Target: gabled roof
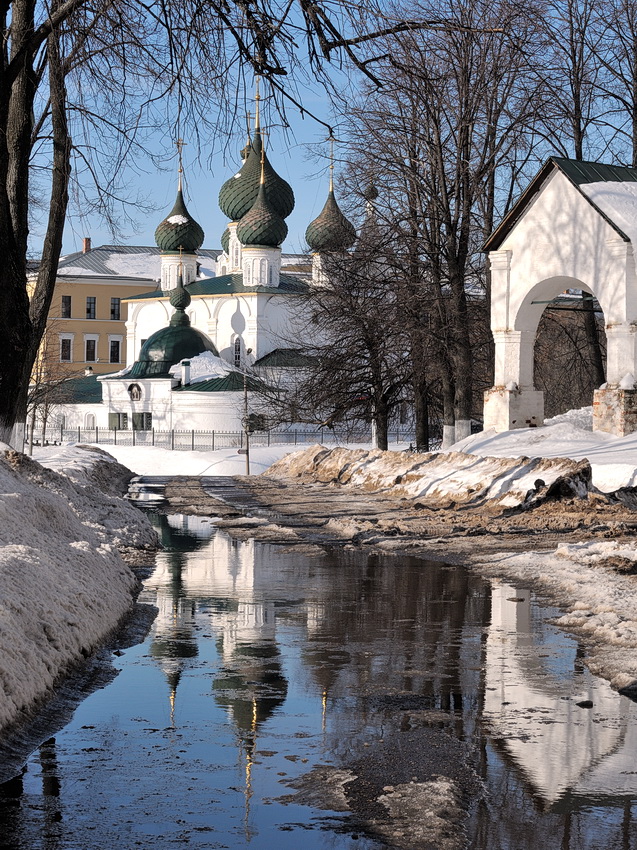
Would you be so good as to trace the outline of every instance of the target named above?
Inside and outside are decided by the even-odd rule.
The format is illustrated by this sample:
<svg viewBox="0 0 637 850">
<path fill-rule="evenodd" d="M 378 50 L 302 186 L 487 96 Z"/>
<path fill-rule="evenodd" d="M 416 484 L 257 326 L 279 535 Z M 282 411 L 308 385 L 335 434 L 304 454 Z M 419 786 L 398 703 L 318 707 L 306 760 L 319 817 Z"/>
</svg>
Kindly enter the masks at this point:
<svg viewBox="0 0 637 850">
<path fill-rule="evenodd" d="M 104 245 L 85 252 L 77 252 L 61 258 L 58 267 L 58 275 L 63 276 L 97 275 L 107 277 L 135 277 L 147 280 L 159 279 L 160 273 L 160 249 L 154 246 Z M 203 261 L 208 260 L 214 263 L 222 251 L 215 249 L 199 249 L 197 253 Z"/>
<path fill-rule="evenodd" d="M 280 368 L 291 367 L 307 367 L 314 362 L 313 358 L 297 349 L 283 348 L 277 348 L 255 361 L 254 367 Z"/>
<path fill-rule="evenodd" d="M 558 157 L 550 157 L 537 174 L 506 216 L 485 242 L 483 247 L 484 251 L 497 250 L 521 218 L 532 201 L 538 194 L 550 174 L 557 169 L 566 177 L 587 201 L 618 234 L 625 241 L 631 241 L 631 237 L 627 232 L 637 220 L 637 168 L 576 160 Z M 608 183 L 607 192 L 601 192 L 600 187 Z M 630 207 L 636 208 L 634 222 Z"/>
<path fill-rule="evenodd" d="M 191 282 L 185 287 L 192 297 L 211 295 L 225 295 L 253 293 L 282 294 L 299 294 L 306 293 L 309 288 L 308 283 L 300 278 L 289 274 L 281 273 L 279 286 L 275 287 L 252 285 L 244 287 L 242 274 L 232 274 Z M 162 298 L 166 299 L 170 296 L 168 292 L 161 290 L 144 293 L 123 299 L 125 301 L 135 301 Z"/>
</svg>

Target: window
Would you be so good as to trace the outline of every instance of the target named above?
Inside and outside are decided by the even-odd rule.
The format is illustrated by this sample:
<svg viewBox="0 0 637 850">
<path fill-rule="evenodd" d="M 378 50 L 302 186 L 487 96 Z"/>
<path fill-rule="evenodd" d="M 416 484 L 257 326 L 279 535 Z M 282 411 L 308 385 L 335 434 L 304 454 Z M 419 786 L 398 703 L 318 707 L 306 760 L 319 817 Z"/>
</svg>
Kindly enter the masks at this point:
<svg viewBox="0 0 637 850">
<path fill-rule="evenodd" d="M 60 340 L 60 362 L 72 362 L 72 339 L 68 337 L 62 337 Z"/>
<path fill-rule="evenodd" d="M 140 431 L 152 430 L 152 413 L 147 412 L 132 413 L 132 424 L 133 430 Z"/>
<path fill-rule="evenodd" d="M 267 283 L 267 261 L 264 257 L 260 260 L 259 283 L 260 285 L 265 286 Z"/>
<path fill-rule="evenodd" d="M 128 429 L 128 413 L 109 413 L 109 429 L 114 430 L 124 430 Z"/>
<path fill-rule="evenodd" d="M 120 298 L 111 297 L 111 316 L 110 314 L 111 320 L 120 320 L 121 314 L 121 302 Z M 117 362 L 112 360 L 111 360 L 111 362 Z"/>
<path fill-rule="evenodd" d="M 90 296 L 86 298 L 86 319 L 96 319 L 96 297 Z"/>
<path fill-rule="evenodd" d="M 237 337 L 234 343 L 234 363 L 235 367 L 241 367 L 241 338 Z"/>
<path fill-rule="evenodd" d="M 120 363 L 120 352 L 121 344 L 119 340 L 110 340 L 109 351 L 109 363 Z"/>
<path fill-rule="evenodd" d="M 85 362 L 96 362 L 96 353 L 97 339 L 87 338 L 85 341 Z"/>
<path fill-rule="evenodd" d="M 246 285 L 250 285 L 251 281 L 251 263 L 249 262 L 246 264 L 245 271 L 246 278 L 245 283 Z"/>
<path fill-rule="evenodd" d="M 90 429 L 95 429 L 96 425 L 96 416 L 92 413 L 87 413 L 85 419 L 85 428 Z"/>
<path fill-rule="evenodd" d="M 134 384 L 129 385 L 128 390 L 128 394 L 132 401 L 137 401 L 141 400 L 142 396 L 142 390 L 139 384 Z"/>
<path fill-rule="evenodd" d="M 63 295 L 61 298 L 61 318 L 71 318 L 71 296 L 67 295 Z"/>
</svg>

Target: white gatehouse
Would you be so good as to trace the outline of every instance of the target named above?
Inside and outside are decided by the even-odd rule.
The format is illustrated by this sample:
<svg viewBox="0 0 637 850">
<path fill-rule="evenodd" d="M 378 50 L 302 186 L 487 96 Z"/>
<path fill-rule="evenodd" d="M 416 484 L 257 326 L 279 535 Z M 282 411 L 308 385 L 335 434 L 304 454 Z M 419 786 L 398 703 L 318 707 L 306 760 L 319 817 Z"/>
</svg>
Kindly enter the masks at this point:
<svg viewBox="0 0 637 850">
<path fill-rule="evenodd" d="M 580 290 L 594 295 L 604 313 L 607 342 L 607 383 L 594 392 L 593 429 L 623 435 L 637 430 L 637 279 L 633 246 L 637 245 L 637 169 L 551 157 L 486 243 L 492 276 L 491 326 L 495 344 L 494 386 L 485 393 L 484 428 L 500 431 L 542 425 L 544 416 L 543 393 L 533 387 L 534 342 L 540 317 L 548 302 L 567 290 Z"/>
</svg>

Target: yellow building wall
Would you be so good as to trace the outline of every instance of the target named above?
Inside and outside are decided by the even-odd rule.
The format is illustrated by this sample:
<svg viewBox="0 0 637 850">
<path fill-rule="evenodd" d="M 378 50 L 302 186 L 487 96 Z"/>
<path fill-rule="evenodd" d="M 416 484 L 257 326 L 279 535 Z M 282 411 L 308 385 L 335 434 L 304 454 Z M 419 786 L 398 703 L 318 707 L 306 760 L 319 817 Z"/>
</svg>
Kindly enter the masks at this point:
<svg viewBox="0 0 637 850">
<path fill-rule="evenodd" d="M 91 366 L 95 374 L 106 374 L 119 371 L 126 365 L 126 326 L 128 306 L 123 299 L 142 293 L 154 291 L 158 287 L 155 282 L 131 279 L 122 280 L 79 278 L 62 278 L 57 281 L 48 319 L 46 336 L 43 342 L 43 356 L 47 363 L 47 369 L 58 377 L 83 374 L 86 367 Z M 70 339 L 71 361 L 62 360 L 62 346 L 61 341 L 64 337 Z M 120 298 L 120 319 L 111 319 L 111 298 Z M 87 360 L 87 339 L 95 339 L 95 360 Z M 95 319 L 87 318 L 87 298 L 95 298 Z M 112 361 L 110 341 L 114 338 L 119 341 L 119 358 Z M 70 296 L 71 301 L 70 318 L 63 317 L 63 296 Z"/>
</svg>

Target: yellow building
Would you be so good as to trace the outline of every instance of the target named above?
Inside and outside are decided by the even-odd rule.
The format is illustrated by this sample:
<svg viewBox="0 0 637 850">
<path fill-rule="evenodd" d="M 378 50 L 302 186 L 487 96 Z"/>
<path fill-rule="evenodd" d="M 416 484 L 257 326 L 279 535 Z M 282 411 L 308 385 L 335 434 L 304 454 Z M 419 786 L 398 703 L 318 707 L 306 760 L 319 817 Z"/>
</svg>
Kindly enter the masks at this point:
<svg viewBox="0 0 637 850">
<path fill-rule="evenodd" d="M 122 246 L 103 246 L 91 249 L 90 240 L 85 239 L 83 251 L 62 258 L 59 264 L 55 290 L 49 314 L 42 358 L 48 379 L 82 374 L 89 366 L 97 374 L 114 373 L 125 367 L 127 357 L 126 344 L 127 297 L 156 291 L 160 274 L 160 255 L 158 247 Z M 219 251 L 204 251 L 199 251 L 202 264 L 213 264 Z"/>
</svg>

